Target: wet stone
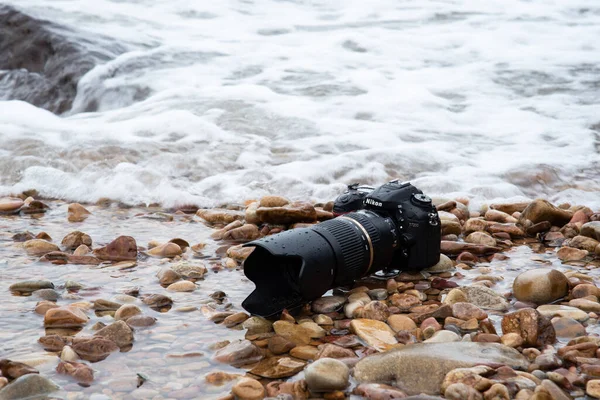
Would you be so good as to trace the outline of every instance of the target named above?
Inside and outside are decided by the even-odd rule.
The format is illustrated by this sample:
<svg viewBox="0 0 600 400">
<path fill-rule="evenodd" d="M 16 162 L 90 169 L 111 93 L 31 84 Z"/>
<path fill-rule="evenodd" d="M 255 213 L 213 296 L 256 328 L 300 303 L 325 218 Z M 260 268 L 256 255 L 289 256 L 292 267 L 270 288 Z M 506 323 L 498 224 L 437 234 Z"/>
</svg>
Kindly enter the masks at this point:
<svg viewBox="0 0 600 400">
<path fill-rule="evenodd" d="M 570 247 L 561 247 L 557 252 L 558 258 L 564 262 L 571 261 L 578 261 L 583 259 L 590 253 L 586 250 L 582 250 Z"/>
<path fill-rule="evenodd" d="M 46 301 L 56 301 L 60 298 L 60 294 L 56 291 L 53 289 L 40 289 L 33 292 L 32 295 Z"/>
<path fill-rule="evenodd" d="M 489 288 L 481 286 L 466 286 L 459 289 L 466 295 L 467 299 L 466 301 L 479 307 L 484 310 L 506 311 L 509 307 L 509 304 L 503 296 Z"/>
<path fill-rule="evenodd" d="M 261 360 L 264 356 L 260 349 L 249 341 L 247 340 L 237 340 L 218 350 L 213 357 L 215 361 L 239 367 L 245 365 L 254 363 Z"/>
<path fill-rule="evenodd" d="M 473 318 L 480 320 L 487 318 L 487 313 L 480 308 L 473 304 L 464 302 L 457 302 L 452 305 L 452 313 L 453 317 L 464 320 L 469 320 Z"/>
<path fill-rule="evenodd" d="M 355 377 L 359 383 L 376 383 L 395 382 L 395 386 L 405 391 L 409 394 L 417 394 L 421 393 L 432 394 L 438 393 L 442 382 L 448 372 L 456 368 L 468 368 L 480 364 L 507 365 L 513 368 L 526 369 L 529 362 L 516 350 L 497 343 L 456 342 L 451 345 L 443 343 L 414 344 L 380 354 L 367 356 L 356 364 L 354 372 Z"/>
<path fill-rule="evenodd" d="M 101 260 L 112 261 L 123 261 L 136 260 L 137 256 L 137 245 L 135 239 L 130 236 L 120 236 L 104 247 L 94 250 L 94 255 Z"/>
<path fill-rule="evenodd" d="M 577 308 L 568 306 L 558 305 L 542 305 L 537 308 L 537 311 L 541 314 L 551 318 L 556 316 L 565 317 L 569 317 L 574 319 L 580 322 L 583 322 L 589 319 L 589 315 L 585 312 Z"/>
<path fill-rule="evenodd" d="M 22 376 L 0 390 L 0 399 L 5 400 L 14 400 L 30 398 L 46 395 L 55 391 L 59 390 L 59 386 L 50 380 L 37 374 L 28 374 L 23 376 Z"/>
<path fill-rule="evenodd" d="M 342 296 L 325 296 L 312 301 L 312 308 L 313 312 L 317 313 L 324 314 L 330 313 L 339 310 L 343 306 L 346 301 L 346 298 Z"/>
<path fill-rule="evenodd" d="M 381 321 L 365 319 L 353 319 L 350 324 L 350 329 L 368 345 L 379 351 L 384 351 L 389 349 L 396 345 L 397 341 L 394 336 L 394 332 L 388 325 Z"/>
<path fill-rule="evenodd" d="M 281 357 L 273 357 L 260 361 L 255 367 L 250 370 L 250 373 L 264 378 L 273 379 L 279 379 L 289 377 L 295 375 L 304 369 L 306 362 L 288 357 L 285 356 Z"/>
<path fill-rule="evenodd" d="M 556 317 L 551 320 L 553 326 L 555 330 L 557 338 L 573 338 L 587 335 L 586 334 L 586 330 L 584 326 L 573 318 L 565 317 Z"/>
<path fill-rule="evenodd" d="M 341 361 L 329 358 L 323 358 L 318 360 L 317 360 L 307 366 L 304 372 L 306 382 L 310 390 L 314 392 L 324 392 L 336 390 L 342 390 L 346 388 L 349 382 L 349 368 Z"/>
<path fill-rule="evenodd" d="M 569 222 L 572 216 L 572 213 L 557 207 L 545 200 L 537 199 L 529 204 L 523 211 L 520 218 L 521 223 L 529 219 L 533 224 L 541 222 L 547 221 L 556 226 L 562 226 Z"/>
<path fill-rule="evenodd" d="M 71 376 L 78 382 L 86 384 L 90 384 L 94 379 L 94 373 L 92 368 L 87 365 L 83 363 L 77 362 L 73 362 L 61 361 L 56 368 L 57 373 L 61 374 L 65 374 Z"/>
<path fill-rule="evenodd" d="M 0 370 L 3 376 L 11 380 L 16 379 L 24 375 L 31 374 L 39 374 L 38 370 L 35 369 L 26 364 L 19 362 L 6 359 L 0 359 Z"/>
<path fill-rule="evenodd" d="M 545 304 L 550 303 L 567 295 L 569 291 L 569 282 L 567 277 L 559 271 L 552 269 L 540 268 L 523 272 L 516 277 L 513 284 L 513 293 L 516 298 L 521 301 L 539 304 Z"/>
<path fill-rule="evenodd" d="M 101 337 L 94 337 L 90 338 L 82 338 L 73 343 L 72 348 L 78 354 L 81 359 L 92 362 L 97 362 L 105 359 L 112 353 L 119 351 L 119 347 L 112 341 Z"/>
<path fill-rule="evenodd" d="M 241 400 L 260 400 L 264 398 L 265 390 L 261 383 L 251 378 L 243 378 L 235 384 L 232 389 L 232 392 L 236 399 Z"/>
<path fill-rule="evenodd" d="M 502 330 L 504 334 L 511 333 L 517 333 L 523 338 L 525 346 L 539 347 L 548 344 L 552 344 L 556 342 L 556 335 L 553 327 L 548 318 L 543 316 L 537 311 L 531 308 L 527 308 L 512 313 L 506 314 L 502 320 Z"/>
<path fill-rule="evenodd" d="M 13 284 L 8 289 L 13 292 L 24 293 L 31 293 L 37 290 L 44 289 L 53 289 L 54 287 L 53 283 L 47 280 L 36 280 L 32 281 L 24 281 Z"/>
<path fill-rule="evenodd" d="M 192 263 L 185 261 L 171 266 L 171 269 L 177 273 L 185 279 L 190 279 L 195 280 L 202 279 L 207 272 L 207 268 L 203 265 L 196 262 Z"/>
<path fill-rule="evenodd" d="M 273 331 L 273 322 L 269 321 L 262 317 L 256 316 L 252 316 L 244 321 L 242 324 L 243 328 L 247 330 L 247 335 L 252 335 L 271 332 Z"/>
<path fill-rule="evenodd" d="M 276 355 L 283 354 L 288 352 L 296 346 L 296 344 L 281 336 L 276 335 L 268 339 L 268 348 L 270 352 Z"/>
<path fill-rule="evenodd" d="M 65 250 L 74 250 L 83 245 L 90 247 L 92 246 L 92 241 L 91 237 L 87 234 L 79 231 L 73 231 L 65 236 L 61 242 L 61 244 Z"/>
<path fill-rule="evenodd" d="M 97 331 L 94 335 L 96 337 L 102 337 L 111 341 L 115 343 L 120 348 L 125 348 L 131 345 L 134 339 L 133 332 L 129 326 L 123 321 L 117 321 Z"/>
<path fill-rule="evenodd" d="M 80 327 L 86 324 L 89 318 L 88 318 L 83 311 L 76 307 L 64 306 L 66 307 L 52 308 L 47 311 L 44 317 L 44 327 L 61 328 L 69 328 Z"/>
<path fill-rule="evenodd" d="M 373 400 L 382 400 L 401 399 L 407 397 L 407 394 L 403 391 L 395 387 L 387 385 L 381 384 L 371 384 L 367 383 L 365 384 L 360 384 L 354 389 L 352 393 L 358 396 Z"/>
<path fill-rule="evenodd" d="M 23 243 L 23 247 L 27 254 L 31 256 L 42 256 L 48 253 L 56 251 L 60 251 L 59 247 L 45 240 L 37 239 L 33 239 L 27 241 Z"/>
</svg>

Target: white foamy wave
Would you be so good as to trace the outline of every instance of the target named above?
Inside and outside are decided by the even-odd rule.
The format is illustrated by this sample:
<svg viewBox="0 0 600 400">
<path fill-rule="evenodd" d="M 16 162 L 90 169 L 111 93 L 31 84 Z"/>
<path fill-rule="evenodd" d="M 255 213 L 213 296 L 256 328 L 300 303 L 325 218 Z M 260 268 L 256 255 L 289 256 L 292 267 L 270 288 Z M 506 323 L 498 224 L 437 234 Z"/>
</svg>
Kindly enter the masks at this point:
<svg viewBox="0 0 600 400">
<path fill-rule="evenodd" d="M 498 199 L 541 197 L 600 207 L 600 150 L 597 84 L 599 45 L 596 38 L 600 20 L 600 5 L 592 0 L 526 2 L 514 0 L 428 2 L 383 0 L 303 1 L 162 2 L 157 0 L 83 1 L 8 0 L 10 4 L 34 15 L 72 28 L 114 39 L 128 51 L 91 70 L 80 80 L 72 111 L 60 117 L 15 100 L 0 103 L 0 195 L 34 188 L 46 196 L 89 202 L 105 196 L 131 204 L 159 202 L 168 205 L 191 203 L 208 206 L 276 193 L 299 199 L 330 200 L 352 181 L 378 185 L 393 177 L 411 181 L 432 196 L 469 196 L 475 205 Z"/>
</svg>

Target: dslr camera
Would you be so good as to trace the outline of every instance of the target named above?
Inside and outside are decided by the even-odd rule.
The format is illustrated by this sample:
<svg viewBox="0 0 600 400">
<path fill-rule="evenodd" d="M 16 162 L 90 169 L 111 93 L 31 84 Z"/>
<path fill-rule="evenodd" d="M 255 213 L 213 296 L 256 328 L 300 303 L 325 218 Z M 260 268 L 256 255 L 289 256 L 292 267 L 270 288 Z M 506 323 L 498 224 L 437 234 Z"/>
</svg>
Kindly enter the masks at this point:
<svg viewBox="0 0 600 400">
<path fill-rule="evenodd" d="M 254 250 L 244 262 L 244 273 L 257 287 L 241 305 L 252 314 L 267 317 L 276 317 L 285 309 L 292 313 L 308 302 L 320 297 L 332 288 L 349 285 L 359 278 L 376 273 L 381 276 L 389 276 L 401 271 L 416 271 L 433 266 L 440 260 L 441 223 L 437 211 L 430 198 L 413 185 L 395 180 L 374 189 L 366 186 L 350 185 L 347 191 L 335 200 L 333 210 L 336 218 L 309 227 L 289 230 L 248 243 L 243 246 L 255 246 Z"/>
</svg>

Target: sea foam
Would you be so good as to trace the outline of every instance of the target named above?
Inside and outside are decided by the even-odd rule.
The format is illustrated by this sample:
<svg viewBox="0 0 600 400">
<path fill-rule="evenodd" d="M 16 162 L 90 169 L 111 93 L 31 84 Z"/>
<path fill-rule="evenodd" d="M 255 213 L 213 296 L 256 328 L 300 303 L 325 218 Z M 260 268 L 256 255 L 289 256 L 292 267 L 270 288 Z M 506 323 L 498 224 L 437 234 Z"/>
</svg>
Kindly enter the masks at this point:
<svg viewBox="0 0 600 400">
<path fill-rule="evenodd" d="M 210 206 L 278 193 L 294 199 L 330 200 L 353 181 L 377 185 L 393 178 L 410 181 L 434 197 L 469 196 L 475 205 L 496 200 L 542 197 L 600 208 L 600 152 L 597 79 L 600 48 L 600 5 L 592 0 L 526 2 L 514 0 L 424 2 L 387 0 L 190 2 L 186 1 L 83 1 L 7 0 L 22 11 L 88 35 L 90 51 L 111 41 L 94 41 L 95 37 L 109 38 L 126 51 L 89 71 L 80 81 L 71 112 L 58 116 L 18 101 L 0 101 L 0 195 L 35 188 L 44 196 L 91 202 L 105 196 L 131 204 L 160 202 L 167 206 L 186 203 Z"/>
</svg>

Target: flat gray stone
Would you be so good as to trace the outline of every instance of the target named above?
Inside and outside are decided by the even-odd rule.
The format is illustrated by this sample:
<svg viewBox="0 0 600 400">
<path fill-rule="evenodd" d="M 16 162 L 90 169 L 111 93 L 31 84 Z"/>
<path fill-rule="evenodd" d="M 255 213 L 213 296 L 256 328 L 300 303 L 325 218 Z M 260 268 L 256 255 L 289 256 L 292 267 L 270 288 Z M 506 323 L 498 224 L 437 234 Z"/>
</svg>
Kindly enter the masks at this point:
<svg viewBox="0 0 600 400">
<path fill-rule="evenodd" d="M 428 394 L 439 394 L 441 384 L 446 374 L 453 369 L 472 367 L 476 365 L 487 365 L 495 367 L 506 365 L 516 369 L 526 369 L 529 364 L 525 357 L 516 350 L 498 343 L 455 342 L 451 343 L 430 343 L 414 344 L 379 354 L 368 356 L 357 363 L 354 372 L 355 379 L 361 383 L 377 383 L 390 384 L 400 388 L 410 395 L 423 393 Z"/>
<path fill-rule="evenodd" d="M 47 394 L 56 391 L 60 387 L 50 380 L 37 374 L 28 374 L 20 377 L 12 382 L 4 388 L 0 390 L 0 400 L 13 400 L 31 398 Z"/>
</svg>

